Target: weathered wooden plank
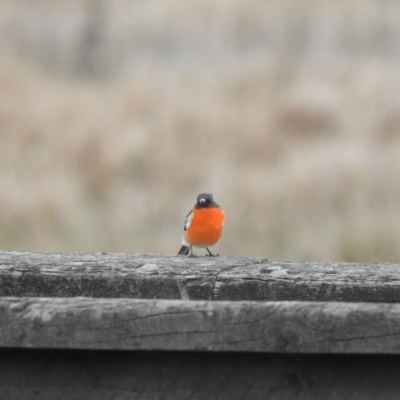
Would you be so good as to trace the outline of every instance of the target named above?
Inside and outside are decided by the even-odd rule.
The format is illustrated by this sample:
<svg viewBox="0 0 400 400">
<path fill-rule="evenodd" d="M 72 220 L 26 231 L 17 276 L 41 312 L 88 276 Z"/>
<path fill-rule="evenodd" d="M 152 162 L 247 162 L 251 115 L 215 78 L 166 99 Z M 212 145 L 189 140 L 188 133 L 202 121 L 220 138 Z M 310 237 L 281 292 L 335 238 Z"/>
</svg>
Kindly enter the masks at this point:
<svg viewBox="0 0 400 400">
<path fill-rule="evenodd" d="M 400 302 L 400 264 L 313 263 L 273 262 L 258 258 L 199 257 L 193 259 L 181 256 L 157 255 L 146 255 L 122 253 L 43 253 L 0 252 L 0 296 L 11 296 L 69 297 L 74 296 L 142 298 L 209 300 L 300 300 L 305 301 Z"/>
<path fill-rule="evenodd" d="M 398 400 L 400 391 L 400 356 L 358 355 L 289 355 L 241 353 L 162 352 L 74 351 L 0 349 L 0 398 L 16 400 L 73 400 L 77 399 L 94 400 L 124 400 L 128 399 L 155 400 L 207 400 L 212 399 L 225 400 L 319 400 L 323 399 L 338 400 Z"/>
<path fill-rule="evenodd" d="M 0 347 L 73 349 L 142 350 L 181 350 L 292 353 L 337 353 L 400 354 L 400 304 L 320 302 L 237 302 L 117 299 L 65 298 L 35 298 L 0 298 Z"/>
</svg>

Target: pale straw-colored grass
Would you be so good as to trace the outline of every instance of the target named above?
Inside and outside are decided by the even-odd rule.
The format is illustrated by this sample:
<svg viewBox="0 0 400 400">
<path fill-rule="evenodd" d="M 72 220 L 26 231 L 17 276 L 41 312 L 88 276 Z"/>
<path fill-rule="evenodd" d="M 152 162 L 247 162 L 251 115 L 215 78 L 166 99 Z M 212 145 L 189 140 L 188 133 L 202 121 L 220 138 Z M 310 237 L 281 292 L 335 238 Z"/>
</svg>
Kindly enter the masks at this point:
<svg viewBox="0 0 400 400">
<path fill-rule="evenodd" d="M 310 260 L 392 261 L 400 260 L 400 91 L 399 58 L 396 54 L 396 5 L 370 1 L 367 5 L 355 2 L 228 1 L 141 3 L 122 1 L 13 2 L 2 0 L 0 6 L 0 42 L 4 50 L 0 59 L 0 249 L 26 250 L 113 251 L 176 253 L 180 244 L 183 219 L 200 191 L 212 192 L 227 214 L 226 230 L 215 251 L 225 255 L 259 256 L 277 259 Z"/>
</svg>

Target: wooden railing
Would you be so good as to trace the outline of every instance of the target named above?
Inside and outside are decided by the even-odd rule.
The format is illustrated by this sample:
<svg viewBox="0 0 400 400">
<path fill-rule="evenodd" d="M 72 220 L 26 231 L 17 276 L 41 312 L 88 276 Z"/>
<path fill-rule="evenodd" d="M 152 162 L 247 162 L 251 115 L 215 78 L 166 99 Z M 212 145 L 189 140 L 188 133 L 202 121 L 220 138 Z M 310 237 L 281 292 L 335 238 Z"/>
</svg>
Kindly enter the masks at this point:
<svg viewBox="0 0 400 400">
<path fill-rule="evenodd" d="M 356 399 L 399 398 L 400 389 L 400 288 L 400 264 L 362 264 L 273 262 L 261 259 L 166 256 L 99 253 L 38 253 L 0 252 L 0 398 L 85 399 L 131 398 L 204 399 Z"/>
</svg>

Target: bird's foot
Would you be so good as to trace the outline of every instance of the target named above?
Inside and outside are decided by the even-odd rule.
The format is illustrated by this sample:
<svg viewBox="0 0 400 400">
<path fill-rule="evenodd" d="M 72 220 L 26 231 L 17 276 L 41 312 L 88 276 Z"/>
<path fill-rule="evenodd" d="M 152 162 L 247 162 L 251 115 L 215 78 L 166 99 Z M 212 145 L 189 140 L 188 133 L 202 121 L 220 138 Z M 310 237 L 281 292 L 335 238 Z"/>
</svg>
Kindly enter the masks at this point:
<svg viewBox="0 0 400 400">
<path fill-rule="evenodd" d="M 213 254 L 208 248 L 207 246 L 206 249 L 208 253 L 207 255 L 206 253 L 206 256 L 213 257 L 219 256 L 219 254 Z"/>
</svg>

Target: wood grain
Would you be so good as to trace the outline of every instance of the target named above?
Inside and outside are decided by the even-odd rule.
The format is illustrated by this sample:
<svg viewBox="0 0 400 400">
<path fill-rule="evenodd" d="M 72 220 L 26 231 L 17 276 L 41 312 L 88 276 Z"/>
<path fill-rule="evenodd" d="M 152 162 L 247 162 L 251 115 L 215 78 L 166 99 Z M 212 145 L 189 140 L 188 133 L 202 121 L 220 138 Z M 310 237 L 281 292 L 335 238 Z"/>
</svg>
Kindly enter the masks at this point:
<svg viewBox="0 0 400 400">
<path fill-rule="evenodd" d="M 184 256 L 131 254 L 127 253 L 48 253 L 0 252 L 0 296 L 70 297 L 79 296 L 114 298 L 217 300 L 290 300 L 313 301 L 374 302 L 400 302 L 400 264 L 312 263 L 274 262 L 258 258 L 203 257 L 191 258 Z"/>
<path fill-rule="evenodd" d="M 178 350 L 289 353 L 380 354 L 400 354 L 400 304 L 321 302 L 236 302 L 116 299 L 66 298 L 0 298 L 0 347 L 29 348 L 129 350 Z"/>
</svg>

